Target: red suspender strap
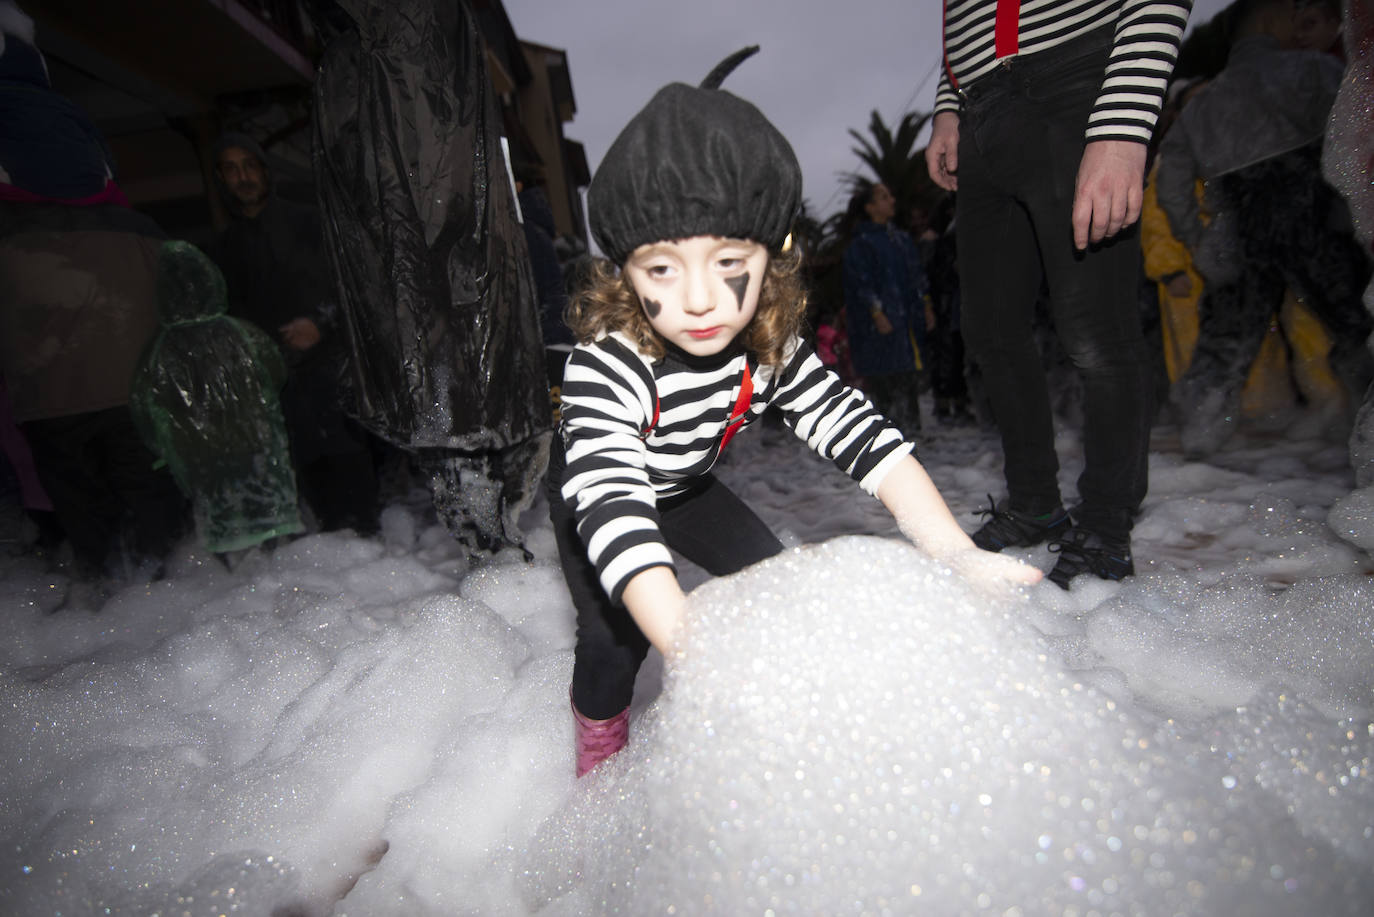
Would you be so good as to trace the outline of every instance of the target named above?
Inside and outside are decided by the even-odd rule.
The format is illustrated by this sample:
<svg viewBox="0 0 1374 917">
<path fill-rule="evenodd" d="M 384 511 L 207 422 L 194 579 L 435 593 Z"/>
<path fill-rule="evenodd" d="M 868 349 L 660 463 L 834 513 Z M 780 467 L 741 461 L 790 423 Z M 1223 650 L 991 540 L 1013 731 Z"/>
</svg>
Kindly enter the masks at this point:
<svg viewBox="0 0 1374 917">
<path fill-rule="evenodd" d="M 995 36 L 995 52 L 997 59 L 1016 54 L 1019 48 L 1019 22 L 1020 0 L 998 0 L 996 13 Z"/>
<path fill-rule="evenodd" d="M 649 424 L 642 432 L 639 437 L 645 441 L 655 428 L 658 422 L 659 418 L 660 403 L 657 395 L 655 392 L 654 408 L 654 412 Z"/>
<path fill-rule="evenodd" d="M 744 418 L 747 413 L 751 403 L 753 391 L 752 380 L 747 362 L 746 362 L 740 388 L 739 395 L 731 412 L 718 454 L 722 453 L 735 434 L 743 425 Z"/>
<path fill-rule="evenodd" d="M 942 4 L 942 51 L 944 68 L 952 89 L 957 92 L 959 88 L 957 80 L 952 70 L 949 65 L 946 40 L 945 24 L 947 20 L 948 4 L 948 0 L 944 0 Z"/>
</svg>

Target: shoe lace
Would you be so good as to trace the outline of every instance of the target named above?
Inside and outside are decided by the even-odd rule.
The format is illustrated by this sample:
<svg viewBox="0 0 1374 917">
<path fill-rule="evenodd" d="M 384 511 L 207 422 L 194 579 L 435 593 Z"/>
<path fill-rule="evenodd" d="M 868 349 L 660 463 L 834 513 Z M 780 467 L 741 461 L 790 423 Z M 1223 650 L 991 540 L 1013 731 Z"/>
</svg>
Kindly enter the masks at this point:
<svg viewBox="0 0 1374 917">
<path fill-rule="evenodd" d="M 988 494 L 989 508 L 976 510 L 980 517 L 983 527 L 995 533 L 996 537 L 1005 539 L 1015 536 L 1024 525 L 1007 509 L 999 509 L 991 494 Z"/>
<path fill-rule="evenodd" d="M 1007 513 L 997 508 L 996 502 L 990 492 L 987 496 L 990 505 L 986 508 L 980 508 L 976 510 L 982 522 L 994 522 L 1008 517 Z"/>
<path fill-rule="evenodd" d="M 1072 529 L 1062 538 L 1052 541 L 1047 547 L 1048 552 L 1060 555 L 1060 563 L 1075 564 L 1098 576 L 1113 572 L 1109 559 L 1111 552 L 1105 547 L 1090 547 L 1086 546 L 1087 534 L 1079 529 Z"/>
<path fill-rule="evenodd" d="M 1072 529 L 1062 538 L 1051 541 L 1046 548 L 1051 553 L 1060 554 L 1069 558 L 1081 561 L 1085 559 L 1089 553 L 1093 553 L 1084 547 L 1085 535 L 1077 529 Z"/>
</svg>

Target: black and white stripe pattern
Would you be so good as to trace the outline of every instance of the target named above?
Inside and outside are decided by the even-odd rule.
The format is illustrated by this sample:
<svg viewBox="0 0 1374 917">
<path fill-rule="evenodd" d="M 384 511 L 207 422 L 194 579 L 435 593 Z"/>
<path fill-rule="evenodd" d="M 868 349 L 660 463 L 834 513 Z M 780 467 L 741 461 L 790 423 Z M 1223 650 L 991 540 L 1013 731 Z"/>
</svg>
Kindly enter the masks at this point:
<svg viewBox="0 0 1374 917">
<path fill-rule="evenodd" d="M 746 364 L 753 378 L 753 393 L 743 424 L 754 422 L 770 404 L 781 409 L 785 423 L 816 452 L 832 460 L 872 495 L 888 472 L 913 446 L 857 391 L 846 386 L 822 364 L 810 345 L 797 339 L 781 372 L 761 366 L 738 350 L 709 358 L 694 358 L 676 351 L 657 363 L 642 355 L 627 338 L 615 333 L 589 345 L 578 345 L 568 361 L 561 392 L 562 431 L 568 459 L 561 494 L 577 514 L 579 532 L 608 594 L 617 602 L 627 582 L 637 573 L 654 566 L 674 566 L 658 526 L 657 500 L 688 492 L 694 479 L 709 471 L 717 459 L 728 420 L 739 396 Z M 654 417 L 656 397 L 660 416 L 652 430 L 644 436 Z"/>
<path fill-rule="evenodd" d="M 1099 28 L 1115 24 L 1115 39 L 1102 87 L 1084 135 L 1088 141 L 1114 139 L 1148 143 L 1154 129 L 1193 0 L 1021 0 L 1017 55 L 1028 55 L 1049 49 Z M 946 0 L 944 35 L 946 63 L 937 92 L 935 111 L 958 110 L 960 101 L 954 84 L 965 89 L 998 67 L 995 45 L 996 0 Z"/>
</svg>

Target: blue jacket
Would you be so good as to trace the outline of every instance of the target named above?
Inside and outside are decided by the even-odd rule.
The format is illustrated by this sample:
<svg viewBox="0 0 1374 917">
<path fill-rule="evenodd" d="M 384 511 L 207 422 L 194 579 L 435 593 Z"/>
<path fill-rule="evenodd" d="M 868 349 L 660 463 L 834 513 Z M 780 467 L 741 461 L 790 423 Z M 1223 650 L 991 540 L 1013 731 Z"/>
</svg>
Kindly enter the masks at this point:
<svg viewBox="0 0 1374 917">
<path fill-rule="evenodd" d="M 917 347 L 924 347 L 925 329 L 924 298 L 928 291 L 927 280 L 915 244 L 909 234 L 890 225 L 866 221 L 859 224 L 843 257 L 843 276 L 848 332 L 855 371 L 866 377 L 914 370 L 920 367 Z M 894 329 L 888 334 L 878 333 L 873 314 L 880 310 Z"/>
</svg>

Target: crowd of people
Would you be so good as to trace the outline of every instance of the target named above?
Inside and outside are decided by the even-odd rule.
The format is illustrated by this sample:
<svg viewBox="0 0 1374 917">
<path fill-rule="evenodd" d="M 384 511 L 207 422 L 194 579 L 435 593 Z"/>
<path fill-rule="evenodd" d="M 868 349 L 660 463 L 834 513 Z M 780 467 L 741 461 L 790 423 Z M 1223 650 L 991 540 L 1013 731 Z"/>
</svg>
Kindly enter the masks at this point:
<svg viewBox="0 0 1374 917">
<path fill-rule="evenodd" d="M 788 142 L 756 107 L 720 87 L 751 48 L 728 59 L 698 86 L 666 85 L 611 145 L 587 192 L 591 231 L 606 260 L 571 259 L 557 239 L 535 164 L 505 162 L 478 29 L 462 3 L 456 24 L 419 0 L 320 23 L 330 36 L 313 111 L 319 208 L 278 194 L 270 153 L 244 132 L 226 132 L 207 154 L 230 221 L 203 250 L 171 239 L 123 198 L 107 147 L 86 114 L 52 90 L 30 24 L 5 0 L 0 68 L 0 344 L 6 453 L 39 549 L 50 551 L 81 583 L 158 576 L 162 557 L 189 532 L 231 564 L 237 551 L 309 531 L 378 530 L 378 462 L 401 460 L 430 486 L 437 514 L 476 559 L 522 543 L 515 518 L 543 484 L 579 629 L 571 697 L 582 774 L 624 745 L 635 675 L 650 645 L 669 653 L 683 608 L 674 551 L 721 575 L 776 553 L 782 544 L 710 471 L 734 433 L 770 412 L 884 503 L 912 541 L 978 579 L 1032 583 L 1040 573 L 997 552 L 1048 542 L 1057 559 L 1047 578 L 1066 590 L 1081 575 L 1117 580 L 1134 573 L 1130 531 L 1146 493 L 1150 429 L 1160 415 L 1176 420 L 1186 455 L 1215 452 L 1241 421 L 1247 379 L 1293 368 L 1298 396 L 1337 404 L 1330 417 L 1354 415 L 1372 381 L 1369 251 L 1355 241 L 1342 199 L 1320 178 L 1324 129 L 1342 77 L 1341 11 L 1336 0 L 1239 0 L 1229 13 L 1230 56 L 1208 79 L 1171 78 L 1191 3 L 1044 0 L 1014 9 L 990 0 L 946 9 L 945 60 L 925 156 L 938 196 L 905 210 L 882 177 L 858 182 L 847 213 L 842 293 L 809 329 L 799 253 L 785 243 L 801 202 L 800 171 Z M 1000 434 L 1007 490 L 966 535 L 915 458 L 926 392 L 938 424 L 991 423 Z M 1072 506 L 1059 492 L 1055 397 L 1044 348 L 1046 327 L 1079 383 L 1084 464 Z M 416 31 L 442 27 L 464 38 L 415 60 Z M 425 149 L 430 169 L 394 158 L 406 149 Z M 466 176 L 437 194 L 426 180 Z"/>
<path fill-rule="evenodd" d="M 481 116 L 466 124 L 402 111 L 393 99 L 363 132 L 351 94 L 370 66 L 394 74 L 414 56 L 377 49 L 380 39 L 408 28 L 440 28 L 433 3 L 385 4 L 385 14 L 350 23 L 342 7 L 321 29 L 332 30 L 330 79 L 317 82 L 316 130 L 327 177 L 331 156 L 391 148 L 389 140 L 416 124 L 439 135 L 427 148 L 463 160 L 470 188 L 392 199 L 384 213 L 361 212 L 357 202 L 383 199 L 320 180 L 324 208 L 280 194 L 271 155 L 253 136 L 231 129 L 205 151 L 215 196 L 230 218 L 199 247 L 173 239 L 125 199 L 108 147 L 87 113 L 53 90 L 31 20 L 10 0 L 0 3 L 0 168 L 0 278 L 5 304 L 0 321 L 7 481 L 27 517 L 10 520 L 6 538 L 46 554 L 73 583 L 66 607 L 97 609 L 110 589 L 130 580 L 160 577 L 168 550 L 188 535 L 232 566 L 248 548 L 311 531 L 378 532 L 381 466 L 401 465 L 400 487 L 418 477 L 432 489 L 436 511 L 475 560 L 522 543 L 514 518 L 530 501 L 543 471 L 551 423 L 544 338 L 563 343 L 561 274 L 536 173 L 522 186 L 523 232 L 513 209 L 494 94 L 486 84 L 479 28 L 470 18 L 455 27 L 473 46 L 463 59 L 474 71 L 450 81 L 456 58 L 431 62 L 436 92 L 465 93 Z M 447 277 L 413 269 L 442 247 L 423 250 L 428 222 L 456 249 L 470 245 L 473 213 L 483 213 L 484 253 L 456 252 L 469 276 Z M 452 203 L 447 213 L 415 213 L 404 202 L 440 198 Z M 356 54 L 359 29 L 369 29 L 369 54 Z M 471 322 L 473 308 L 489 309 L 489 322 Z M 333 115 L 352 106 L 354 118 L 342 126 Z M 374 178 L 392 165 L 378 159 Z M 381 180 L 413 172 L 404 166 Z"/>
<path fill-rule="evenodd" d="M 167 552 L 192 528 L 207 549 L 225 555 L 307 529 L 377 531 L 377 485 L 367 435 L 347 416 L 336 373 L 341 357 L 330 275 L 317 214 L 276 194 L 268 156 L 250 136 L 227 132 L 212 151 L 217 190 L 234 217 L 203 251 L 172 239 L 124 198 L 105 142 L 86 113 L 52 90 L 30 23 L 6 3 L 3 67 L 3 228 L 0 233 L 3 287 L 3 370 L 9 415 L 4 434 L 12 472 L 46 548 L 80 586 L 72 597 L 96 607 L 106 584 L 159 575 Z"/>
</svg>

